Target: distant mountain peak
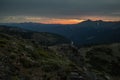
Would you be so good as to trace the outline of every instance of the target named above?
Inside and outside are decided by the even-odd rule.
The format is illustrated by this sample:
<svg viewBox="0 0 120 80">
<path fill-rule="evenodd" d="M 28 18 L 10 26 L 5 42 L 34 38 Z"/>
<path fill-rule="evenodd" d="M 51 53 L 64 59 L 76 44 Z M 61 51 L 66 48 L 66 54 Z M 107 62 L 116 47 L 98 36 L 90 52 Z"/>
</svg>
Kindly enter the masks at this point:
<svg viewBox="0 0 120 80">
<path fill-rule="evenodd" d="M 84 21 L 82 22 L 93 22 L 93 21 L 89 19 Z"/>
<path fill-rule="evenodd" d="M 80 23 L 77 24 L 86 24 L 97 23 L 101 23 L 106 22 L 102 20 L 98 20 L 94 21 L 89 19 L 84 21 Z"/>
<path fill-rule="evenodd" d="M 89 19 L 85 21 L 82 22 L 105 22 L 102 20 L 98 20 L 94 21 Z"/>
<path fill-rule="evenodd" d="M 86 22 L 90 22 L 93 21 L 89 19 L 87 20 L 86 21 Z"/>
<path fill-rule="evenodd" d="M 89 19 L 87 20 L 86 20 L 82 22 L 78 23 L 79 24 L 85 24 L 92 23 L 95 22 Z"/>
</svg>

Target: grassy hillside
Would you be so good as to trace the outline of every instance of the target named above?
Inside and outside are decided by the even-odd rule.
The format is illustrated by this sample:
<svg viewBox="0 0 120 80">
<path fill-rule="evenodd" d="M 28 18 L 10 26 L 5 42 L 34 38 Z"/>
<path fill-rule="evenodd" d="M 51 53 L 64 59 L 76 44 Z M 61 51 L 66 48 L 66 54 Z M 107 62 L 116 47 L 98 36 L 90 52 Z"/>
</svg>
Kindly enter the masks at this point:
<svg viewBox="0 0 120 80">
<path fill-rule="evenodd" d="M 36 46 L 28 41 L 23 40 L 25 39 L 18 39 L 14 37 L 4 34 L 0 34 L 0 78 L 3 80 L 40 80 L 57 80 L 57 78 L 67 77 L 67 75 L 71 68 L 72 68 L 70 60 L 67 59 L 56 54 L 52 51 L 48 49 L 47 50 L 43 48 L 39 47 L 34 47 Z"/>
<path fill-rule="evenodd" d="M 34 32 L 13 27 L 1 26 L 0 29 L 0 80 L 120 80 L 120 43 L 106 45 L 102 45 L 92 46 L 81 48 L 79 49 L 73 45 L 71 45 L 68 39 L 59 35 L 43 32 L 42 33 Z"/>
<path fill-rule="evenodd" d="M 1 27 L 0 28 L 0 79 L 5 80 L 51 80 L 55 80 L 58 78 L 67 77 L 67 75 L 70 70 L 70 68 L 72 68 L 70 60 L 67 59 L 55 54 L 56 53 L 50 50 L 46 47 L 44 47 L 48 45 L 59 44 L 58 42 L 63 43 L 62 39 L 64 40 L 65 38 L 61 36 L 53 34 L 47 33 L 42 33 L 32 32 L 24 30 L 19 29 L 19 28 Z M 45 42 L 46 44 L 43 43 Z"/>
<path fill-rule="evenodd" d="M 70 76 L 74 75 L 73 73 L 75 69 L 75 75 L 77 74 L 78 75 L 74 78 L 78 78 L 81 76 L 85 76 L 84 72 L 79 70 L 79 68 L 70 60 L 65 56 L 63 56 L 59 54 L 53 50 L 48 47 L 49 45 L 50 47 L 49 43 L 45 44 L 39 43 L 39 41 L 49 41 L 51 45 L 56 45 L 64 43 L 65 42 L 61 40 L 67 40 L 67 39 L 59 35 L 52 34 L 48 33 L 43 33 L 31 32 L 24 30 L 20 30 L 19 28 L 1 27 L 0 28 L 0 67 L 0 79 L 3 80 L 70 80 L 73 78 Z M 57 43 L 55 42 L 58 41 Z"/>
</svg>

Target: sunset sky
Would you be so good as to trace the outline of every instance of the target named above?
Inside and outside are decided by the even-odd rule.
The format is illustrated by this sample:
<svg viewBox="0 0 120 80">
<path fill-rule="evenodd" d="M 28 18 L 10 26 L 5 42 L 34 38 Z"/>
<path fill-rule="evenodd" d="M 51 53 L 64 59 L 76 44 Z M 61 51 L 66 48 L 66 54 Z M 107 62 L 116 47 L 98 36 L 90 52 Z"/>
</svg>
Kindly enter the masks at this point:
<svg viewBox="0 0 120 80">
<path fill-rule="evenodd" d="M 113 21 L 120 21 L 120 0 L 0 0 L 0 23 L 15 22 L 13 23 L 29 22 L 33 22 L 49 24 L 75 24 L 83 21 L 88 19 L 95 20 Z"/>
</svg>

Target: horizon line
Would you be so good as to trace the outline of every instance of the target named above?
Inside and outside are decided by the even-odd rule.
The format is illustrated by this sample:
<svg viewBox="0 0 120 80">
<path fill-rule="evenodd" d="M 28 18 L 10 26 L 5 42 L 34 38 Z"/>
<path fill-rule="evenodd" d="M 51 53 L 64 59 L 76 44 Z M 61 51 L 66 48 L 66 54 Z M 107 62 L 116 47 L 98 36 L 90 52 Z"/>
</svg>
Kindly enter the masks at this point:
<svg viewBox="0 0 120 80">
<path fill-rule="evenodd" d="M 88 20 L 83 20 L 79 22 L 73 23 L 54 23 L 42 22 L 37 22 L 31 21 L 19 22 L 0 22 L 0 24 L 4 24 L 7 23 L 5 24 L 10 23 L 16 23 L 20 24 L 25 23 L 32 23 L 41 24 L 45 24 L 58 25 L 70 25 L 79 24 L 86 21 L 91 21 L 95 22 L 99 21 L 108 22 L 120 22 L 120 20 L 98 20 L 86 19 Z"/>
</svg>

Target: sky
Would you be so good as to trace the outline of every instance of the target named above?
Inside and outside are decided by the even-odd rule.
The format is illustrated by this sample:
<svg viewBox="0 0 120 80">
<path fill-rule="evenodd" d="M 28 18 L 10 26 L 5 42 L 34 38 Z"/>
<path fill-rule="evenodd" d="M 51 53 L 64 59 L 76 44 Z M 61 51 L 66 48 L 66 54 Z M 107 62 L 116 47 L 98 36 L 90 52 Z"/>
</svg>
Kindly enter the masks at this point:
<svg viewBox="0 0 120 80">
<path fill-rule="evenodd" d="M 14 22 L 18 23 L 25 22 L 33 22 L 49 24 L 75 24 L 83 21 L 88 19 L 95 20 L 113 21 L 120 21 L 120 0 L 0 0 L 0 23 Z"/>
</svg>

